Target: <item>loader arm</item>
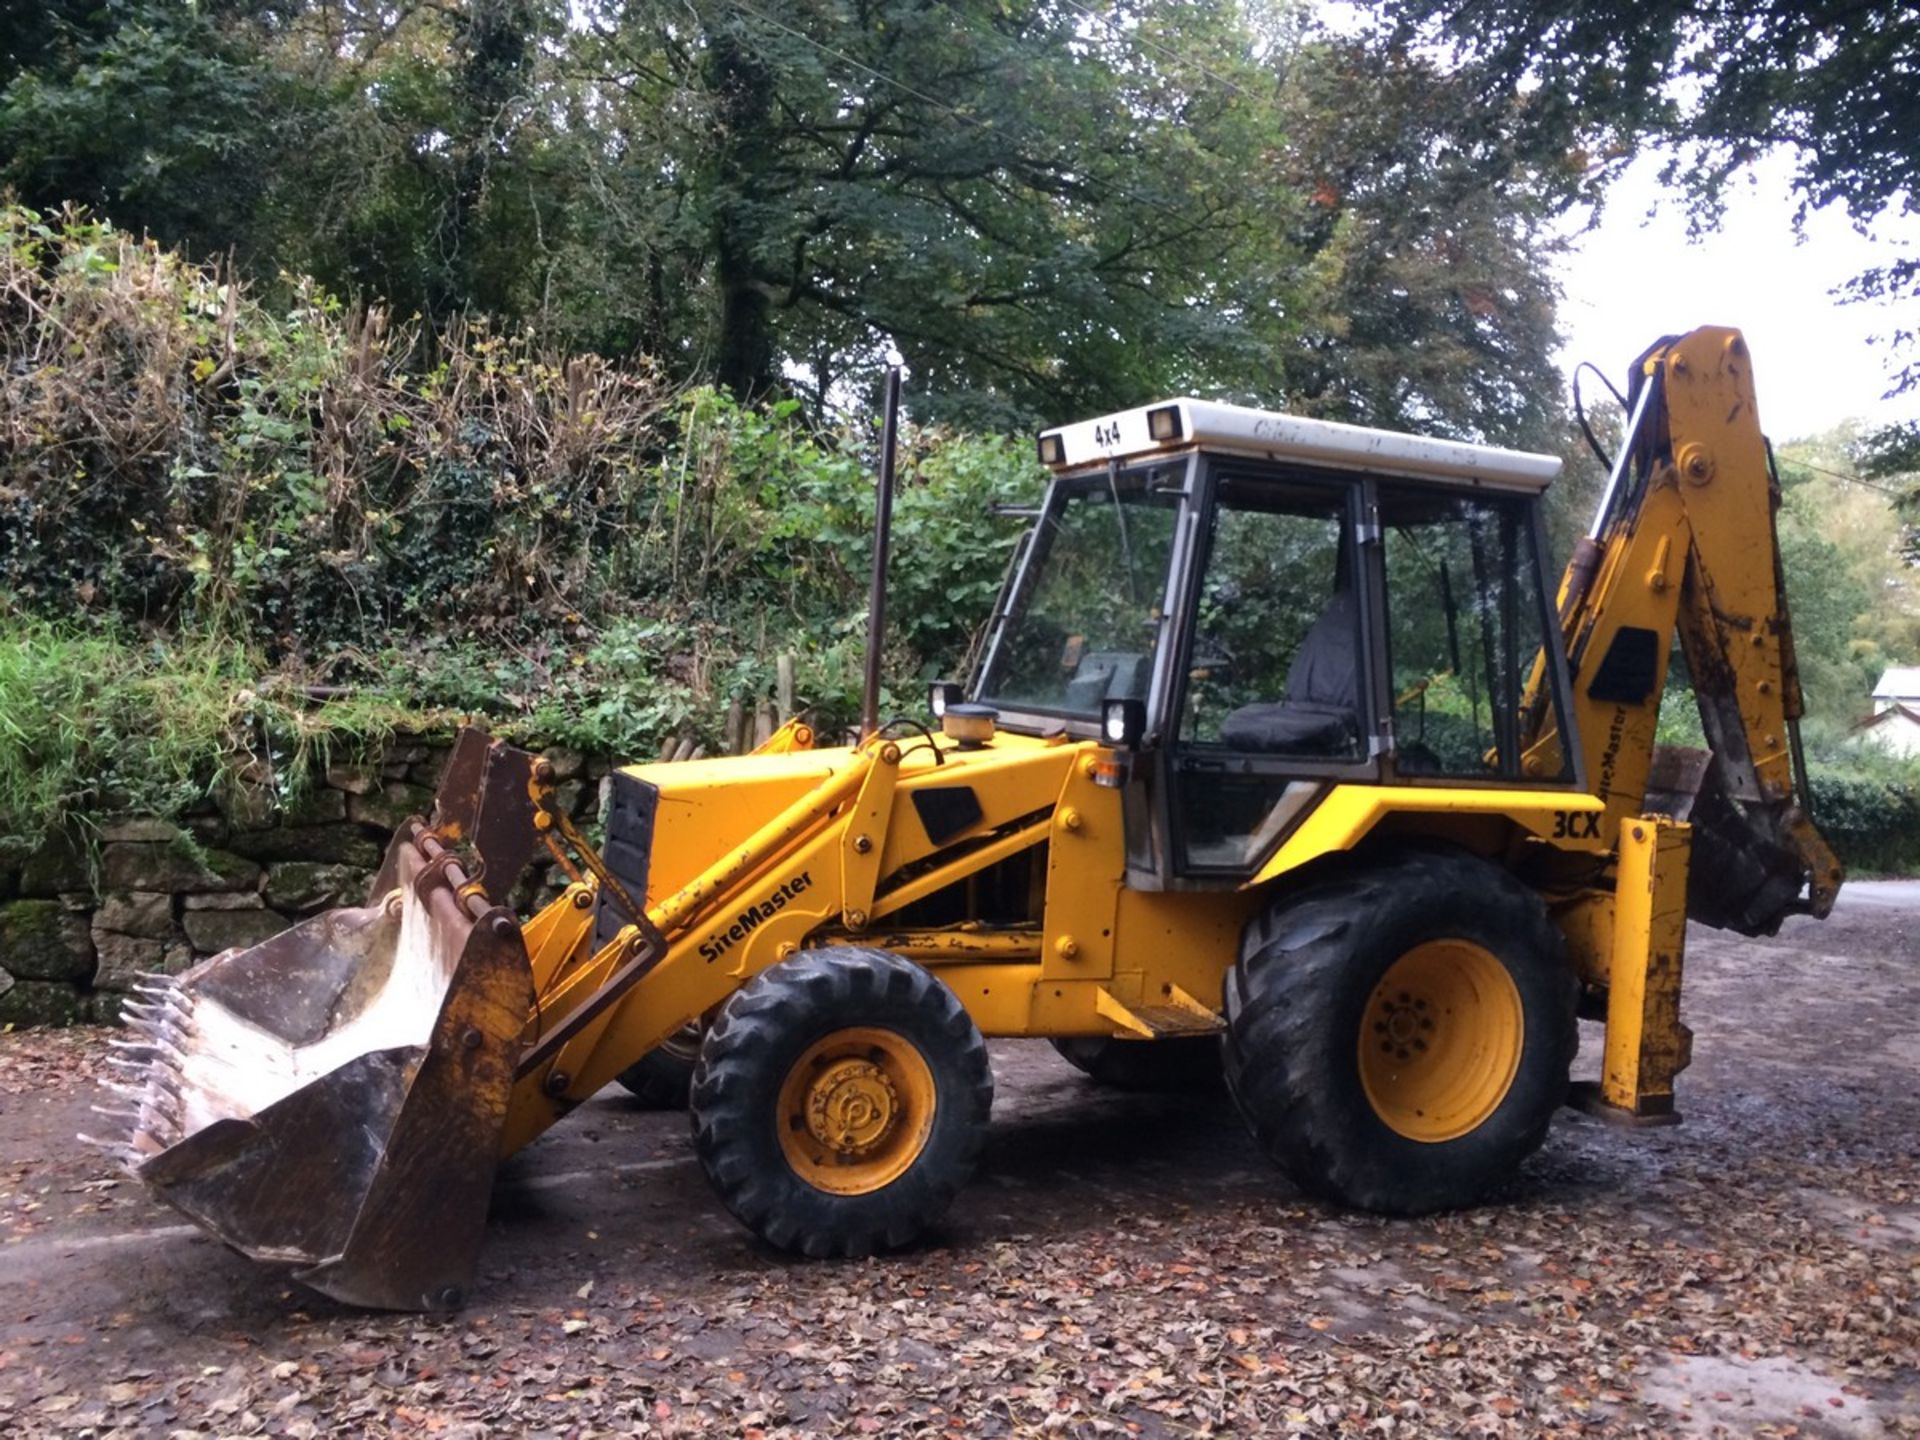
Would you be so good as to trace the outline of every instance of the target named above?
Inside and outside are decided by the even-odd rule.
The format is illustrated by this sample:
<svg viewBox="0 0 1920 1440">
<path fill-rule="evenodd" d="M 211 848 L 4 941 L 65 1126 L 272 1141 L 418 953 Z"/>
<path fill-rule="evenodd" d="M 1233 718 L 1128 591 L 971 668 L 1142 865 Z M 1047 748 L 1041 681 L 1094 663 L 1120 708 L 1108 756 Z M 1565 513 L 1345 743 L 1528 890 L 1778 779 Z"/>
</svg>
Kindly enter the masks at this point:
<svg viewBox="0 0 1920 1440">
<path fill-rule="evenodd" d="M 1629 430 L 1591 530 L 1576 550 L 1560 586 L 1559 609 L 1572 681 L 1572 710 L 1589 786 L 1606 807 L 1604 827 L 1616 842 L 1623 825 L 1644 813 L 1665 815 L 1694 827 L 1687 898 L 1692 919 L 1749 934 L 1773 933 L 1788 913 L 1828 914 L 1842 878 L 1841 868 L 1813 821 L 1796 729 L 1803 706 L 1775 520 L 1780 495 L 1758 419 L 1748 349 L 1738 330 L 1709 327 L 1655 345 L 1636 364 L 1630 396 Z M 1655 739 L 1675 633 L 1679 634 L 1711 753 L 1662 750 Z M 1543 770 L 1559 760 L 1560 739 L 1548 719 L 1539 724 L 1531 758 Z"/>
</svg>

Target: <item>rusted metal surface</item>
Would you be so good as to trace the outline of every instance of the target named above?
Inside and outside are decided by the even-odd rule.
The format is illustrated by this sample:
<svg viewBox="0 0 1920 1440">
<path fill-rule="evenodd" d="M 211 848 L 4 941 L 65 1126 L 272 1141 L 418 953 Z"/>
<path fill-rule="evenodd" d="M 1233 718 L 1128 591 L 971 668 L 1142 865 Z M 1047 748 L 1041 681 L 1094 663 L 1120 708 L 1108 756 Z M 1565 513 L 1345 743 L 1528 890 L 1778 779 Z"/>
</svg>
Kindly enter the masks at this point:
<svg viewBox="0 0 1920 1440">
<path fill-rule="evenodd" d="M 536 757 L 488 736 L 484 731 L 469 727 L 460 730 L 435 794 L 432 815 L 423 821 L 418 816 L 401 826 L 404 834 L 417 827 L 430 831 L 441 842 L 455 847 L 471 859 L 471 876 L 494 904 L 506 904 L 511 890 L 543 841 L 543 830 L 536 825 Z M 370 889 L 369 903 L 377 903 L 396 888 L 395 849 L 390 850 Z"/>
<path fill-rule="evenodd" d="M 518 923 L 476 889 L 454 854 L 416 823 L 398 835 L 386 862 L 397 894 L 386 903 L 327 912 L 253 948 L 217 956 L 177 979 L 148 981 L 128 1015 L 135 1036 L 120 1046 L 127 1133 L 109 1146 L 142 1182 L 222 1240 L 256 1259 L 291 1264 L 302 1281 L 342 1301 L 379 1308 L 442 1309 L 460 1304 L 468 1288 L 483 1226 L 523 1026 L 533 1003 L 532 980 Z"/>
<path fill-rule="evenodd" d="M 1750 936 L 1775 934 L 1787 916 L 1809 911 L 1801 892 L 1808 876 L 1803 855 L 1782 826 L 1789 819 L 1782 806 L 1737 799 L 1725 766 L 1714 752 L 1691 747 L 1657 747 L 1644 806 L 1648 812 L 1687 822 L 1692 826 L 1692 862 L 1688 869 L 1687 898 L 1690 919 Z"/>
</svg>

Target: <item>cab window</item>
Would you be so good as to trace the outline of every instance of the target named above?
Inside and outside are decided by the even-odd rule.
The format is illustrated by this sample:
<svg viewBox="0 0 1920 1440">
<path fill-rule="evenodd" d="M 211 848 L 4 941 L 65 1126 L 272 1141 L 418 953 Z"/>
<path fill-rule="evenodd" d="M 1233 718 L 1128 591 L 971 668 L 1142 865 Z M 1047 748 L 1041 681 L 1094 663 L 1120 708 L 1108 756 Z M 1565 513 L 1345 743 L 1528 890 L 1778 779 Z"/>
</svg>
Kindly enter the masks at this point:
<svg viewBox="0 0 1920 1440">
<path fill-rule="evenodd" d="M 1184 872 L 1245 873 L 1274 848 L 1330 773 L 1353 774 L 1368 758 L 1363 685 L 1365 670 L 1359 576 L 1351 516 L 1353 483 L 1238 477 L 1229 472 L 1219 477 L 1195 595 L 1194 623 L 1173 755 L 1173 832 Z"/>
<path fill-rule="evenodd" d="M 1522 499 L 1383 486 L 1380 493 L 1387 603 L 1387 634 L 1397 773 L 1409 777 L 1514 779 L 1524 774 L 1523 736 L 1535 729 L 1528 711 L 1548 700 L 1551 688 L 1542 669 L 1547 619 L 1529 507 Z"/>
<path fill-rule="evenodd" d="M 1163 626 L 1165 593 L 1185 466 L 1164 464 L 1091 477 L 1057 486 L 1043 517 L 980 690 L 982 697 L 1005 709 L 1097 719 L 1105 699 L 1146 697 Z"/>
</svg>

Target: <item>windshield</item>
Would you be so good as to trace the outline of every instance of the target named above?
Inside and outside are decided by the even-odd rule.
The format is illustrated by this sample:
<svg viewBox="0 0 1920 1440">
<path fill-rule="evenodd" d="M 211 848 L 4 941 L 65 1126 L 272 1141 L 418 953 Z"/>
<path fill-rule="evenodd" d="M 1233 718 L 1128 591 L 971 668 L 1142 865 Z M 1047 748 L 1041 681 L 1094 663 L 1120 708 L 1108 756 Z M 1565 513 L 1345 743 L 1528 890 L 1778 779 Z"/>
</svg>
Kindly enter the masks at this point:
<svg viewBox="0 0 1920 1440">
<path fill-rule="evenodd" d="M 1106 698 L 1146 698 L 1163 616 L 1163 603 L 1185 466 L 1182 460 L 1061 483 L 1048 504 L 979 690 L 983 698 L 1005 709 L 1095 718 Z"/>
</svg>

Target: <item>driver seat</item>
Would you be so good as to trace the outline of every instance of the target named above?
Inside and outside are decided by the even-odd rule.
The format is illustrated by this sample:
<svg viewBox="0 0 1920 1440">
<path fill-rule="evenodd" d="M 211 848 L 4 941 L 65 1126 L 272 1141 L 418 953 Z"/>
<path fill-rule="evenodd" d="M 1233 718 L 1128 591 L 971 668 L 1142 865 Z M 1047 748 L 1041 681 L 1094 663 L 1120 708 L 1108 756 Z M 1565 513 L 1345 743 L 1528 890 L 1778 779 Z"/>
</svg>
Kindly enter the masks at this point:
<svg viewBox="0 0 1920 1440">
<path fill-rule="evenodd" d="M 1289 667 L 1285 700 L 1249 704 L 1232 711 L 1221 725 L 1220 738 L 1226 748 L 1249 752 L 1339 757 L 1353 753 L 1358 736 L 1359 664 L 1357 605 L 1353 587 L 1342 587 L 1335 594 L 1307 632 Z"/>
</svg>

